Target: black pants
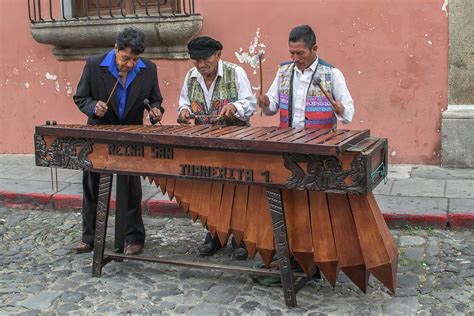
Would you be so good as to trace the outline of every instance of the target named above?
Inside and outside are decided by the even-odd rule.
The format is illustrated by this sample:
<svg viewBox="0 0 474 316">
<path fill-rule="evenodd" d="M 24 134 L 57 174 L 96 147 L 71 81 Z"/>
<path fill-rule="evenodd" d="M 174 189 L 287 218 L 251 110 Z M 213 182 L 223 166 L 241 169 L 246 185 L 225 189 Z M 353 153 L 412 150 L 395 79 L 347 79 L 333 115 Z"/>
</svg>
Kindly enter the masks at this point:
<svg viewBox="0 0 474 316">
<path fill-rule="evenodd" d="M 141 181 L 139 176 L 133 176 L 117 175 L 117 196 L 120 194 L 128 194 L 125 218 L 125 242 L 134 243 L 144 244 L 145 236 L 145 230 L 141 213 L 141 204 L 142 196 Z M 98 200 L 98 194 L 100 173 L 84 171 L 83 176 L 83 203 L 82 214 L 83 222 L 82 241 L 92 245 L 94 241 L 96 222 L 96 212 Z"/>
</svg>

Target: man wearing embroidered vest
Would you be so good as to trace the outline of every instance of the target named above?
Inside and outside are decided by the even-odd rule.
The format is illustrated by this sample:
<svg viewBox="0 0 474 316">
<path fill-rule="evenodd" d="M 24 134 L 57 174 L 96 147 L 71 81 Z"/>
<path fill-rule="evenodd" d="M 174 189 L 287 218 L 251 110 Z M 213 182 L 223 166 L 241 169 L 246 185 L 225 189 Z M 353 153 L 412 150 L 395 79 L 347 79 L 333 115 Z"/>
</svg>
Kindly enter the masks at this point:
<svg viewBox="0 0 474 316">
<path fill-rule="evenodd" d="M 289 34 L 289 50 L 292 61 L 281 64 L 274 80 L 267 94 L 262 96 L 258 96 L 257 102 L 265 115 L 273 115 L 280 111 L 280 127 L 292 127 L 323 128 L 336 129 L 337 121 L 345 123 L 351 122 L 354 114 L 354 106 L 352 98 L 346 85 L 344 77 L 341 71 L 318 57 L 317 52 L 316 35 L 309 25 L 302 25 L 294 28 Z M 318 85 L 319 80 L 322 87 L 334 98 L 334 106 L 324 94 Z"/>
<path fill-rule="evenodd" d="M 223 47 L 220 42 L 207 36 L 192 39 L 188 44 L 188 51 L 195 67 L 189 70 L 185 78 L 179 101 L 178 115 L 178 122 L 189 124 L 189 120 L 193 117 L 196 125 L 206 124 L 247 125 L 255 110 L 256 100 L 252 92 L 250 83 L 243 68 L 237 65 L 221 60 L 221 51 Z M 218 237 L 213 238 L 208 231 L 204 244 L 200 248 L 200 254 L 204 256 L 210 256 L 222 247 L 219 242 Z M 232 237 L 233 258 L 239 260 L 245 260 L 248 254 L 244 244 L 237 245 Z"/>
<path fill-rule="evenodd" d="M 221 51 L 223 47 L 220 42 L 207 36 L 192 39 L 188 44 L 188 51 L 195 67 L 189 70 L 185 78 L 179 101 L 178 110 L 179 114 L 178 121 L 188 123 L 192 113 L 195 117 L 195 125 L 216 123 L 221 116 L 225 125 L 246 125 L 255 111 L 256 101 L 251 89 L 251 85 L 243 68 L 230 62 L 221 60 Z"/>
<path fill-rule="evenodd" d="M 88 118 L 87 125 L 117 124 L 130 125 L 142 125 L 144 114 L 144 100 L 147 99 L 151 108 L 149 112 L 150 120 L 157 122 L 161 120 L 164 109 L 161 105 L 163 99 L 159 90 L 156 65 L 152 62 L 138 56 L 145 51 L 143 32 L 131 28 L 127 28 L 118 34 L 115 48 L 104 54 L 88 57 L 74 97 L 74 101 L 78 107 Z M 126 210 L 124 215 L 125 221 L 125 254 L 135 255 L 142 252 L 145 236 L 145 230 L 142 218 L 141 209 L 142 190 L 140 177 L 134 176 L 118 175 L 117 180 L 117 200 Z M 83 176 L 83 207 L 82 211 L 83 223 L 82 242 L 75 248 L 78 253 L 93 251 L 100 173 L 84 171 Z"/>
</svg>

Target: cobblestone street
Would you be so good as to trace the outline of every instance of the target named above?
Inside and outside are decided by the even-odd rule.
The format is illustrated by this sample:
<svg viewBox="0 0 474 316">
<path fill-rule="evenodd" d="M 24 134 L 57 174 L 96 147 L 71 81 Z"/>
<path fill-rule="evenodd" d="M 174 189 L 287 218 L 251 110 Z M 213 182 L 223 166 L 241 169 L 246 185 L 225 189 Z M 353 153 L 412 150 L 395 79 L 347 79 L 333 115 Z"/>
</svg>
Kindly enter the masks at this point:
<svg viewBox="0 0 474 316">
<path fill-rule="evenodd" d="M 91 278 L 92 254 L 73 254 L 70 250 L 80 239 L 81 215 L 76 213 L 45 212 L 0 208 L 0 267 L 0 314 L 46 315 L 53 314 L 125 313 L 162 315 L 173 314 L 207 315 L 264 314 L 276 315 L 287 314 L 338 314 L 343 313 L 366 314 L 459 314 L 474 313 L 474 232 L 469 230 L 450 230 L 418 229 L 410 227 L 392 231 L 400 250 L 397 293 L 393 296 L 371 276 L 368 294 L 362 294 L 340 271 L 338 283 L 334 289 L 325 281 L 311 281 L 297 294 L 298 308 L 286 309 L 281 287 L 264 287 L 254 284 L 250 275 L 129 261 L 110 263 L 104 267 L 102 278 Z M 197 247 L 202 241 L 205 233 L 199 222 L 194 224 L 187 218 L 169 218 L 144 216 L 147 233 L 145 254 L 181 258 L 185 255 L 190 256 L 195 260 L 208 260 L 198 256 Z M 231 247 L 227 247 L 209 260 L 216 263 L 230 263 Z M 109 223 L 108 232 L 112 232 L 113 216 Z M 252 266 L 255 262 L 250 260 L 241 264 Z M 113 240 L 108 237 L 109 250 Z"/>
</svg>

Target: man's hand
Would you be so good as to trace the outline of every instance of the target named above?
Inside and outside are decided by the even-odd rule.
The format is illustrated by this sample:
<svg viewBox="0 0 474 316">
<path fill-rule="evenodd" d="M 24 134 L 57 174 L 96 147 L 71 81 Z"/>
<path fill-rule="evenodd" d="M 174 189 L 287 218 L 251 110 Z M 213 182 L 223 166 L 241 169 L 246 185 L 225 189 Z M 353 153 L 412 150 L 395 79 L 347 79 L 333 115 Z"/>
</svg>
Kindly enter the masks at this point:
<svg viewBox="0 0 474 316">
<path fill-rule="evenodd" d="M 183 109 L 179 114 L 177 120 L 178 123 L 181 124 L 190 124 L 190 113 L 188 109 Z"/>
<path fill-rule="evenodd" d="M 156 108 L 151 108 L 150 112 L 149 110 L 150 121 L 152 120 L 155 122 L 152 124 L 156 124 L 156 123 L 161 121 L 163 115 L 159 107 L 158 108 L 154 107 Z"/>
<path fill-rule="evenodd" d="M 342 115 L 344 113 L 344 109 L 345 109 L 342 103 L 343 102 L 337 101 L 334 103 L 332 103 L 333 108 L 334 112 L 338 114 L 338 115 Z"/>
<path fill-rule="evenodd" d="M 237 109 L 234 104 L 230 103 L 224 106 L 219 114 L 221 116 L 228 119 L 232 119 L 235 118 L 235 113 L 237 113 Z"/>
<path fill-rule="evenodd" d="M 95 106 L 95 115 L 99 117 L 103 117 L 107 111 L 108 108 L 106 103 L 102 101 L 98 101 Z"/>
<path fill-rule="evenodd" d="M 263 110 L 269 107 L 270 103 L 270 101 L 267 95 L 257 95 L 257 103 L 261 110 Z"/>
</svg>

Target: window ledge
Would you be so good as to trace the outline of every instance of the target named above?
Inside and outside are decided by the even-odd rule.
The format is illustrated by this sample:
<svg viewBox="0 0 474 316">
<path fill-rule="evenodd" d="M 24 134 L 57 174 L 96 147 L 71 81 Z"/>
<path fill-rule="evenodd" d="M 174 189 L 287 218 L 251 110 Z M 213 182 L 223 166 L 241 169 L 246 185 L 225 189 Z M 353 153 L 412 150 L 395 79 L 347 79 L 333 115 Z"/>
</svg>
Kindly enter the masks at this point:
<svg viewBox="0 0 474 316">
<path fill-rule="evenodd" d="M 134 27 L 141 30 L 145 33 L 145 40 L 146 50 L 142 55 L 147 58 L 160 59 L 185 59 L 189 58 L 186 45 L 189 40 L 200 31 L 202 24 L 202 17 L 198 15 L 186 16 L 142 17 L 111 19 L 85 19 L 36 23 L 30 25 L 33 38 L 40 43 L 54 45 L 53 53 L 58 60 L 73 60 L 84 59 L 88 56 L 108 51 L 114 46 L 117 34 L 125 27 Z"/>
</svg>

